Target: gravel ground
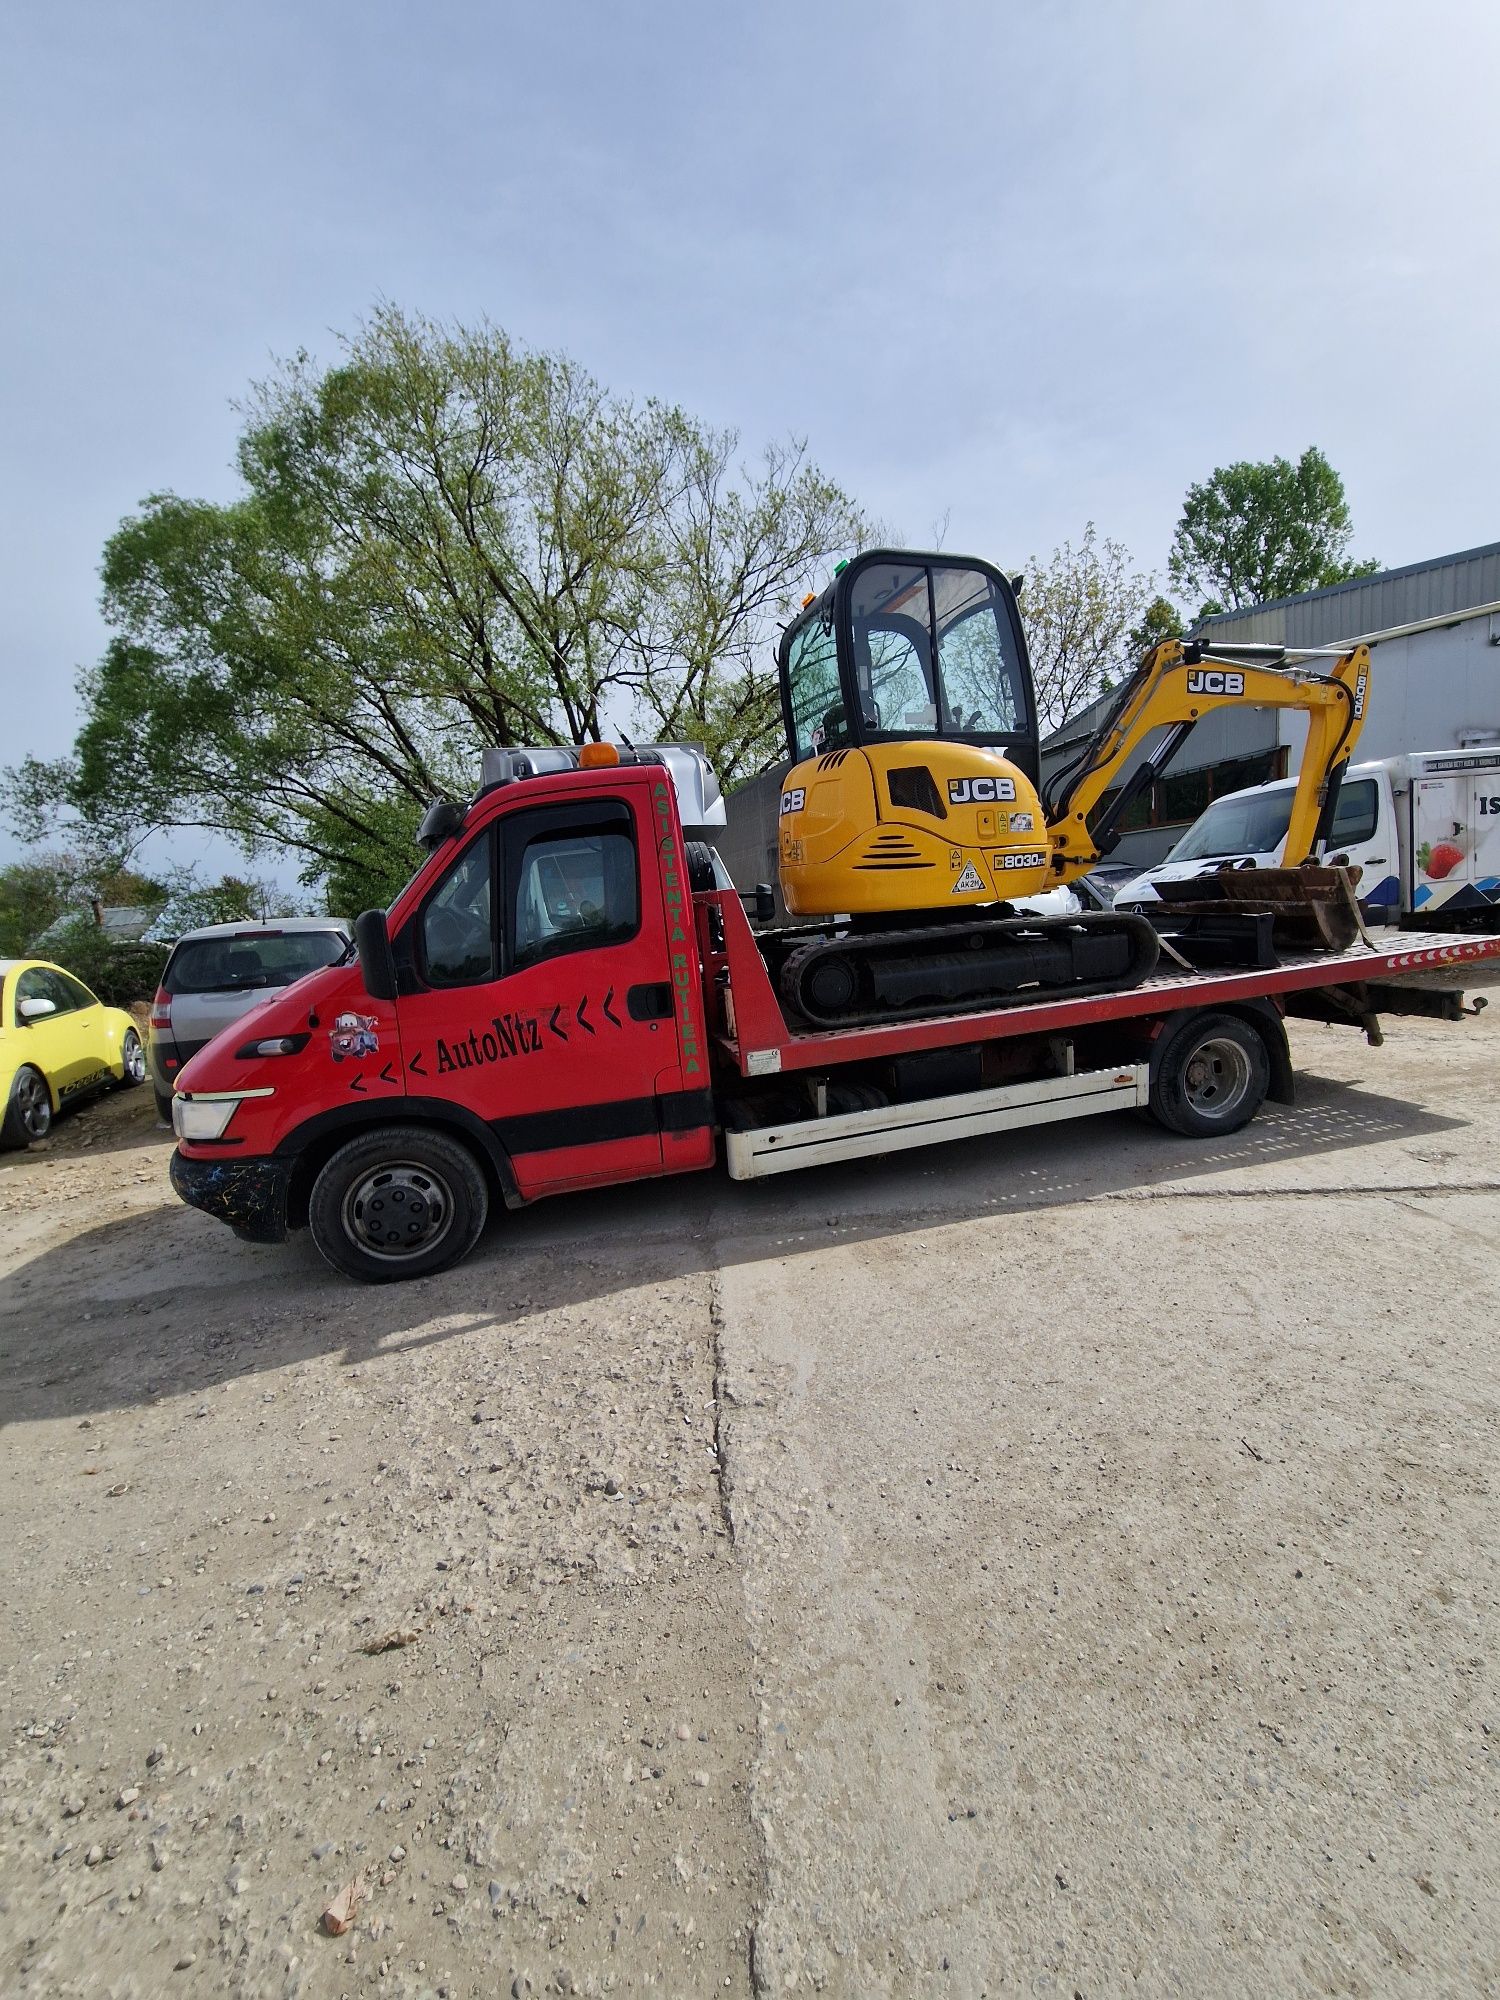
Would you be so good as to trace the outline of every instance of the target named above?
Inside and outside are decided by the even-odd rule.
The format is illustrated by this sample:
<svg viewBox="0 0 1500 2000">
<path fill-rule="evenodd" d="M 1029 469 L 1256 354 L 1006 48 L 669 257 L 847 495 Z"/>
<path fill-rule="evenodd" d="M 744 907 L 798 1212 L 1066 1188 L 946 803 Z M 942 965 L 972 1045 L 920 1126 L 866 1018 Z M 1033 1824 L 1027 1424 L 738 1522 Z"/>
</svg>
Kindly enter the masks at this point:
<svg viewBox="0 0 1500 2000">
<path fill-rule="evenodd" d="M 1343 1030 L 1297 1028 L 1303 1100 L 1226 1143 L 1194 1146 L 1122 1117 L 738 1189 L 715 1176 L 556 1202 L 501 1221 L 465 1267 L 422 1285 L 360 1290 L 328 1274 L 306 1243 L 256 1250 L 174 1202 L 147 1094 L 120 1094 L 63 1120 L 45 1149 L 0 1158 L 0 1401 L 7 1621 L 0 1663 L 0 1992 L 31 1996 L 822 1992 L 834 1994 L 1485 1994 L 1500 1991 L 1495 1652 L 1498 1030 L 1399 1023 L 1380 1052 Z M 364 1894 L 344 1936 L 321 1935 L 320 1912 L 353 1879 Z"/>
</svg>

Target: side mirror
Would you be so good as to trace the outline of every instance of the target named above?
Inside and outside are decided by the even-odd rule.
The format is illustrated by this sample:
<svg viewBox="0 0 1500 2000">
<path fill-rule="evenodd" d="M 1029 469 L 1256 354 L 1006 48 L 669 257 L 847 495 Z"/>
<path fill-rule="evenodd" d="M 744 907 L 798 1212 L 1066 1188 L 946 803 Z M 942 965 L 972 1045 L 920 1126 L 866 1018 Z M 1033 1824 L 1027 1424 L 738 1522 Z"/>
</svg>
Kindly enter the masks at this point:
<svg viewBox="0 0 1500 2000">
<path fill-rule="evenodd" d="M 464 809 L 451 800 L 439 799 L 428 807 L 416 835 L 417 844 L 430 854 L 462 831 L 466 816 Z"/>
<path fill-rule="evenodd" d="M 21 1020 L 28 1024 L 36 1020 L 50 1016 L 57 1012 L 56 1003 L 43 997 L 25 999 L 19 1002 L 17 1011 Z"/>
<path fill-rule="evenodd" d="M 397 977 L 386 912 L 377 909 L 366 911 L 356 918 L 354 926 L 356 955 L 365 989 L 373 999 L 394 1000 L 397 996 Z"/>
</svg>

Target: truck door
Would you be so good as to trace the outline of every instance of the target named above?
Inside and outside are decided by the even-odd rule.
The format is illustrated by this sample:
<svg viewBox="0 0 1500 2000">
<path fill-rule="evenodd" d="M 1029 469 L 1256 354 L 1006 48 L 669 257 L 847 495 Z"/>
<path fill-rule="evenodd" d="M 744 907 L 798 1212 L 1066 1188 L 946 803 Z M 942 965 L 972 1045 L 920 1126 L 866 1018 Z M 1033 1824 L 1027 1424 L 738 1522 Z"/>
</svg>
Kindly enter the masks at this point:
<svg viewBox="0 0 1500 2000">
<path fill-rule="evenodd" d="M 1400 895 L 1398 834 L 1395 807 L 1388 774 L 1382 769 L 1373 774 L 1345 778 L 1340 790 L 1332 830 L 1324 852 L 1331 858 L 1343 856 L 1344 864 L 1358 870 L 1358 898 L 1368 917 L 1389 921 L 1394 918 L 1399 906 Z"/>
<path fill-rule="evenodd" d="M 663 897 L 653 849 L 628 801 L 593 797 L 575 802 L 518 807 L 494 820 L 452 861 L 403 930 L 399 954 L 416 989 L 398 1001 L 408 1092 L 460 1103 L 489 1123 L 508 1154 L 525 1197 L 663 1172 L 663 1130 L 688 1118 L 701 1128 L 710 1116 L 701 1104 L 656 1089 L 664 1073 L 676 1081 L 679 1058 Z"/>
</svg>

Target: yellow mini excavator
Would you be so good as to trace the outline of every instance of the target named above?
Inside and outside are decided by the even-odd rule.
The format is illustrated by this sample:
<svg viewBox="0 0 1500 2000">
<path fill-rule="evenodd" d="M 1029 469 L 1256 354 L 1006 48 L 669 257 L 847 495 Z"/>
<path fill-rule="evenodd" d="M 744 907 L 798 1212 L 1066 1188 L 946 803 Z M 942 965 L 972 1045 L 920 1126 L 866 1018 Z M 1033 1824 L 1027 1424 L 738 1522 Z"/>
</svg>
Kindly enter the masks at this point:
<svg viewBox="0 0 1500 2000">
<path fill-rule="evenodd" d="M 1075 760 L 1040 787 L 1038 719 L 1015 588 L 997 569 L 977 559 L 875 549 L 848 561 L 784 632 L 777 662 L 791 764 L 780 797 L 779 862 L 783 901 L 793 917 L 824 920 L 785 932 L 777 952 L 781 993 L 806 1019 L 823 1027 L 1042 997 L 1132 987 L 1156 967 L 1159 933 L 1146 918 L 1107 911 L 1048 917 L 1011 906 L 1083 875 L 1113 848 L 1126 813 L 1205 714 L 1227 706 L 1289 707 L 1307 712 L 1308 728 L 1281 867 L 1238 886 L 1243 910 L 1259 888 L 1273 904 L 1313 894 L 1310 875 L 1287 876 L 1315 858 L 1332 824 L 1340 781 L 1363 724 L 1370 676 L 1367 647 L 1315 654 L 1166 640 L 1147 653 Z"/>
</svg>

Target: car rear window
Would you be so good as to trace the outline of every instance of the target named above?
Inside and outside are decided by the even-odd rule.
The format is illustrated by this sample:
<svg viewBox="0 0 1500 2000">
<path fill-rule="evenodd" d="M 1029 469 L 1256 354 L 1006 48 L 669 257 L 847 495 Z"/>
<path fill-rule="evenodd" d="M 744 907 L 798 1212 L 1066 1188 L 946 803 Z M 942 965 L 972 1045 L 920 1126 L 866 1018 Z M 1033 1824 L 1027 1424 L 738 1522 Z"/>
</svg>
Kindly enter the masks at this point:
<svg viewBox="0 0 1500 2000">
<path fill-rule="evenodd" d="M 161 980 L 168 993 L 190 994 L 281 987 L 337 960 L 347 948 L 344 936 L 336 931 L 269 934 L 250 933 L 184 941 L 175 948 Z"/>
</svg>

